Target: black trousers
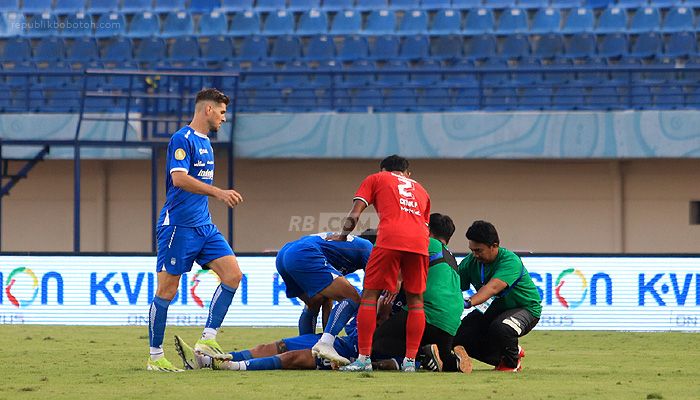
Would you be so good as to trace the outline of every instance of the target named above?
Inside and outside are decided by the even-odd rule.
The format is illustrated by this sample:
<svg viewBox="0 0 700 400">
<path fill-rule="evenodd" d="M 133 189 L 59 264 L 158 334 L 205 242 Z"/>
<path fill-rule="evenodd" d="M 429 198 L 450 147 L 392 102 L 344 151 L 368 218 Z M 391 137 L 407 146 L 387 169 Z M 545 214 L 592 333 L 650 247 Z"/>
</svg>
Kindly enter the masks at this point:
<svg viewBox="0 0 700 400">
<path fill-rule="evenodd" d="M 454 346 L 463 345 L 471 357 L 491 365 L 498 365 L 502 360 L 505 365 L 513 368 L 517 366 L 518 358 L 518 338 L 527 334 L 538 324 L 539 318 L 534 317 L 527 309 L 517 308 L 498 313 L 482 313 L 476 310 L 472 311 L 464 317 L 454 339 Z"/>
<path fill-rule="evenodd" d="M 401 357 L 405 356 L 406 340 L 406 323 L 408 315 L 408 311 L 402 310 L 395 313 L 383 323 L 378 326 L 373 337 L 372 354 L 372 358 L 384 358 Z M 426 322 L 425 329 L 421 341 L 421 346 L 428 344 L 437 344 L 441 358 L 448 356 L 451 352 L 452 348 L 453 336 L 439 328 Z"/>
</svg>

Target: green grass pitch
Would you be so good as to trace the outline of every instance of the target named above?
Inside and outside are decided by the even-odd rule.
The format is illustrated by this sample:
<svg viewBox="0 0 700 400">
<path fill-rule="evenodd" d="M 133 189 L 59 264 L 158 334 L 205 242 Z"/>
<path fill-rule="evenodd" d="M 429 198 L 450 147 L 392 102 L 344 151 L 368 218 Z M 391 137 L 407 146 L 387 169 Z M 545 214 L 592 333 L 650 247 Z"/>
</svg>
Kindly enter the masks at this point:
<svg viewBox="0 0 700 400">
<path fill-rule="evenodd" d="M 700 399 L 700 334 L 676 333 L 573 332 L 534 331 L 520 341 L 527 351 L 522 374 L 494 373 L 489 366 L 475 361 L 472 375 L 453 373 L 428 373 L 404 374 L 396 372 L 344 373 L 333 371 L 256 371 L 240 372 L 202 370 L 173 374 L 151 372 L 144 370 L 148 350 L 147 327 L 100 327 L 0 325 L 0 399 L 92 399 L 191 399 L 196 400 L 219 399 L 310 399 L 314 400 L 395 399 L 439 400 L 444 399 L 514 399 Z M 221 329 L 218 340 L 227 349 L 244 349 L 252 345 L 294 335 L 295 328 L 231 328 Z M 181 364 L 174 350 L 172 335 L 178 334 L 194 343 L 202 329 L 170 326 L 166 331 L 165 354 L 174 363 Z"/>
</svg>

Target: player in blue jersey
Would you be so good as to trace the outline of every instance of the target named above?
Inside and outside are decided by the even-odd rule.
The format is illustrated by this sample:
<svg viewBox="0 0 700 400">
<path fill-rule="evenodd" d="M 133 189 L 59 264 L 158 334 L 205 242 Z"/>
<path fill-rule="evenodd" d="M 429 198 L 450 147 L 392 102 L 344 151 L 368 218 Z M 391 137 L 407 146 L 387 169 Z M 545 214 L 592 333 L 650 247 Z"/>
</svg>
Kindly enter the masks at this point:
<svg viewBox="0 0 700 400">
<path fill-rule="evenodd" d="M 344 276 L 354 272 L 359 269 L 364 269 L 372 249 L 372 242 L 356 236 L 349 236 L 347 241 L 343 242 L 326 240 L 332 233 L 319 233 L 320 234 L 306 236 L 285 245 L 278 253 L 276 259 L 276 268 L 285 283 L 287 298 L 300 298 L 306 305 L 299 322 L 300 335 L 314 333 L 317 315 L 322 304 L 328 299 L 340 302 L 331 311 L 323 333 L 312 349 L 313 354 L 343 365 L 349 363 L 348 359 L 337 352 L 334 345 L 335 338 L 347 323 L 357 313 L 360 297 L 357 290 Z"/>
<path fill-rule="evenodd" d="M 168 146 L 166 164 L 166 201 L 157 223 L 157 235 L 158 245 L 156 270 L 158 279 L 157 290 L 149 311 L 149 328 L 150 356 L 147 362 L 147 370 L 179 372 L 164 356 L 162 346 L 166 323 L 168 307 L 177 292 L 181 275 L 191 270 L 193 262 L 214 271 L 220 279 L 220 284 L 215 291 L 209 307 L 209 315 L 202 336 L 195 345 L 195 349 L 212 353 L 223 353 L 215 339 L 217 330 L 221 325 L 242 277 L 238 263 L 231 247 L 213 223 L 208 207 L 208 198 L 212 197 L 232 208 L 242 202 L 242 196 L 233 189 L 224 190 L 213 185 L 214 171 L 214 153 L 208 136 L 208 132 L 216 132 L 226 120 L 225 113 L 230 99 L 217 89 L 204 89 L 196 95 L 194 117 L 190 123 L 172 135 Z"/>
</svg>

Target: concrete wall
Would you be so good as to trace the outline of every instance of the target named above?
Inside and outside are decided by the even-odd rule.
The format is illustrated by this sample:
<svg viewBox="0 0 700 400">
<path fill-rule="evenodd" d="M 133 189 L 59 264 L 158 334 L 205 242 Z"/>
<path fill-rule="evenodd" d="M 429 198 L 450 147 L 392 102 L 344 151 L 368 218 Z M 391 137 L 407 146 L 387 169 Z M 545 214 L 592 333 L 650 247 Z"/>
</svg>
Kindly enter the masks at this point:
<svg viewBox="0 0 700 400">
<path fill-rule="evenodd" d="M 700 253 L 700 225 L 689 225 L 689 201 L 700 200 L 700 187 L 697 183 L 700 160 L 657 159 L 619 161 L 417 160 L 412 163 L 413 176 L 430 191 L 434 211 L 449 214 L 458 226 L 450 248 L 459 252 L 468 251 L 463 234 L 472 220 L 485 219 L 494 223 L 500 232 L 503 247 L 540 252 L 681 252 Z M 323 160 L 247 159 L 235 161 L 235 188 L 244 195 L 245 202 L 235 210 L 234 249 L 239 252 L 254 252 L 278 249 L 285 241 L 332 226 L 350 208 L 352 195 L 363 177 L 377 170 L 378 160 Z M 147 252 L 151 250 L 150 160 L 101 160 L 82 162 L 82 251 Z M 73 161 L 47 161 L 40 164 L 2 200 L 2 251 L 71 251 L 73 235 Z M 212 199 L 209 204 L 215 221 L 226 234 L 226 207 Z M 226 156 L 218 153 L 216 185 L 226 186 Z M 159 208 L 164 200 L 163 159 L 159 159 Z"/>
</svg>

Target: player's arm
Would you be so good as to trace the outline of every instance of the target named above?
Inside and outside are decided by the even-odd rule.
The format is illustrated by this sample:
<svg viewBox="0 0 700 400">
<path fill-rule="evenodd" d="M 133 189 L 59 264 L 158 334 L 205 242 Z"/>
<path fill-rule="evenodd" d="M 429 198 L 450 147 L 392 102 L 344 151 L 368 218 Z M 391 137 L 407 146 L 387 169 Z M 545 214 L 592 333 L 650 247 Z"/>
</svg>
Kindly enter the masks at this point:
<svg viewBox="0 0 700 400">
<path fill-rule="evenodd" d="M 173 185 L 190 193 L 206 195 L 217 199 L 223 202 L 229 207 L 234 207 L 243 201 L 242 196 L 234 190 L 224 190 L 212 185 L 206 184 L 187 174 L 187 172 L 179 170 L 171 171 L 171 174 Z"/>
<path fill-rule="evenodd" d="M 362 200 L 356 199 L 353 203 L 353 207 L 344 220 L 342 226 L 342 231 L 339 236 L 339 240 L 343 241 L 347 240 L 347 236 L 354 230 L 359 220 L 360 215 L 367 207 L 367 203 Z"/>
<path fill-rule="evenodd" d="M 496 295 L 502 291 L 508 286 L 507 283 L 497 278 L 492 278 L 483 286 L 478 290 L 476 294 L 470 298 L 471 305 L 477 305 L 483 303 L 492 297 Z"/>
</svg>

